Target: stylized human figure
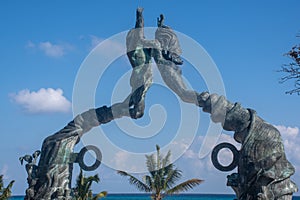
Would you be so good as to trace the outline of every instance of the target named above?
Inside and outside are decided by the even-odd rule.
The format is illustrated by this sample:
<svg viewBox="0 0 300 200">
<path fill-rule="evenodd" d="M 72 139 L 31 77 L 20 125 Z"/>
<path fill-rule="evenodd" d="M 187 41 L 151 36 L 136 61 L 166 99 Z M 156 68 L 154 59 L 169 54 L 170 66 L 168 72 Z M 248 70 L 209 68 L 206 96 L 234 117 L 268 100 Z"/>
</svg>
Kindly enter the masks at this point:
<svg viewBox="0 0 300 200">
<path fill-rule="evenodd" d="M 146 40 L 144 34 L 144 21 L 142 13 L 144 8 L 138 8 L 136 12 L 136 21 L 135 28 L 131 29 L 128 33 L 126 39 L 127 55 L 131 64 L 133 69 L 130 80 L 130 84 L 132 88 L 132 94 L 136 91 L 141 91 L 137 93 L 139 95 L 131 95 L 129 106 L 132 107 L 129 111 L 132 118 L 138 118 L 143 116 L 144 109 L 145 105 L 144 101 L 146 93 L 152 83 L 152 76 L 151 61 L 152 55 L 155 51 L 158 52 L 160 51 L 160 43 L 156 40 Z"/>
<path fill-rule="evenodd" d="M 286 158 L 282 142 L 279 131 L 256 115 L 254 111 L 242 108 L 239 104 L 233 104 L 226 100 L 224 96 L 220 96 L 206 92 L 198 93 L 192 90 L 188 90 L 183 81 L 181 70 L 178 66 L 184 63 L 180 57 L 181 51 L 178 38 L 173 30 L 164 24 L 164 17 L 162 14 L 158 20 L 158 28 L 155 34 L 155 40 L 146 40 L 144 36 L 144 21 L 142 15 L 142 9 L 138 9 L 137 13 L 136 28 L 129 31 L 126 42 L 128 51 L 127 55 L 133 68 L 133 70 L 130 82 L 135 95 L 132 96 L 129 106 L 131 106 L 130 113 L 132 118 L 138 118 L 142 116 L 145 107 L 144 102 L 145 95 L 152 83 L 151 60 L 153 56 L 162 77 L 167 86 L 177 94 L 184 102 L 191 103 L 203 108 L 203 111 L 211 114 L 212 121 L 216 122 L 220 122 L 225 130 L 235 132 L 234 136 L 235 140 L 242 144 L 238 166 L 238 172 L 228 177 L 228 185 L 232 186 L 240 200 L 252 200 L 256 199 L 263 200 L 271 199 L 282 200 L 290 200 L 292 197 L 292 193 L 297 191 L 297 186 L 289 179 L 294 173 L 294 168 Z"/>
<path fill-rule="evenodd" d="M 36 164 L 37 159 L 39 156 L 41 152 L 42 151 L 37 150 L 32 155 L 26 155 L 22 157 L 19 158 L 21 165 L 23 165 L 23 161 L 26 161 L 27 163 L 25 166 L 26 171 L 28 175 L 27 180 L 28 186 L 28 190 L 27 188 L 26 193 L 25 200 L 30 200 L 34 195 L 34 187 L 36 183 L 37 170 L 38 168 Z"/>
<path fill-rule="evenodd" d="M 138 8 L 135 28 L 129 31 L 126 40 L 127 54 L 133 69 L 130 82 L 133 92 L 122 102 L 114 104 L 110 107 L 104 106 L 86 111 L 78 115 L 62 129 L 44 140 L 41 151 L 37 151 L 32 155 L 27 155 L 20 158 L 22 165 L 24 159 L 28 163 L 26 167 L 29 187 L 26 191 L 26 199 L 30 200 L 51 199 L 63 199 L 68 200 L 72 198 L 70 194 L 74 156 L 74 146 L 79 142 L 82 135 L 86 133 L 94 127 L 106 124 L 115 119 L 127 116 L 137 119 L 143 115 L 145 105 L 144 101 L 146 93 L 152 83 L 151 58 L 154 59 L 165 82 L 183 101 L 195 104 L 203 108 L 204 112 L 210 113 L 212 121 L 222 124 L 225 130 L 235 132 L 234 137 L 236 141 L 242 144 L 238 160 L 238 173 L 229 176 L 228 183 L 235 191 L 239 200 L 292 200 L 292 194 L 298 190 L 297 186 L 290 179 L 294 172 L 294 168 L 286 158 L 280 134 L 276 128 L 257 116 L 253 110 L 242 108 L 238 103 L 234 104 L 226 100 L 224 96 L 220 96 L 206 92 L 200 93 L 187 89 L 181 76 L 181 70 L 177 65 L 182 64 L 180 45 L 176 35 L 171 28 L 165 25 L 163 14 L 158 20 L 158 28 L 155 34 L 155 40 L 146 40 L 144 36 L 144 23 L 142 13 L 144 9 Z M 41 152 L 41 156 L 38 166 L 35 165 L 36 160 Z"/>
<path fill-rule="evenodd" d="M 161 15 L 157 20 L 158 29 L 156 30 L 155 37 L 160 43 L 164 60 L 162 63 L 159 57 L 154 57 L 156 63 L 163 79 L 167 86 L 179 96 L 181 100 L 188 103 L 192 103 L 198 105 L 201 103 L 201 97 L 205 93 L 199 94 L 195 91 L 187 89 L 182 77 L 182 72 L 178 65 L 182 65 L 184 63 L 180 57 L 182 51 L 180 46 L 179 41 L 174 31 L 168 26 L 164 25 L 164 17 L 165 16 Z"/>
<path fill-rule="evenodd" d="M 130 84 L 132 88 L 132 92 L 139 95 L 132 96 L 129 103 L 129 111 L 132 118 L 139 118 L 143 116 L 145 105 L 144 101 L 146 93 L 152 83 L 152 79 L 151 58 L 153 57 L 157 65 L 163 79 L 167 86 L 171 89 L 184 101 L 190 103 L 199 104 L 197 97 L 201 96 L 194 91 L 188 90 L 183 81 L 181 69 L 177 65 L 183 64 L 181 57 L 180 59 L 181 50 L 177 36 L 172 29 L 164 24 L 164 16 L 160 15 L 158 22 L 158 28 L 155 34 L 155 40 L 146 40 L 144 34 L 144 21 L 142 13 L 144 9 L 138 8 L 136 12 L 136 26 L 128 32 L 126 39 L 127 55 L 133 68 L 130 80 Z"/>
<path fill-rule="evenodd" d="M 244 108 L 238 103 L 233 104 L 221 96 L 215 94 L 211 94 L 205 103 L 204 110 L 209 110 L 209 107 L 219 108 L 214 110 L 216 111 L 211 113 L 211 117 L 214 122 L 221 122 L 224 129 L 228 131 L 234 131 L 234 139 L 242 145 L 237 158 L 238 173 L 234 173 L 228 177 L 227 185 L 233 188 L 239 200 L 291 200 L 293 193 L 298 191 L 296 184 L 289 178 L 294 174 L 295 170 L 291 163 L 287 159 L 285 154 L 283 142 L 280 133 L 276 128 L 259 117 L 254 110 Z M 224 121 L 219 115 L 221 108 L 223 108 L 225 112 L 225 117 Z"/>
</svg>

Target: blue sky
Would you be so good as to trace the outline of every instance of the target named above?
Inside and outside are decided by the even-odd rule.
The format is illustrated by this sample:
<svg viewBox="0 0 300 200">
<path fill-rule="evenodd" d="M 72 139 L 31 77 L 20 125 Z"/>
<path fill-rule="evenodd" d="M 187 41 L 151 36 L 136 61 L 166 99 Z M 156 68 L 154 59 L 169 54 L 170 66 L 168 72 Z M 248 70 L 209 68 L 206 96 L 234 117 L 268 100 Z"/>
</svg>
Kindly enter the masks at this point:
<svg viewBox="0 0 300 200">
<path fill-rule="evenodd" d="M 275 71 L 290 60 L 282 55 L 300 41 L 295 37 L 300 28 L 297 22 L 300 2 L 296 0 L 282 1 L 195 1 L 135 1 L 53 1 L 49 2 L 31 1 L 0 1 L 1 46 L 0 50 L 1 82 L 0 87 L 2 136 L 0 170 L 7 180 L 15 179 L 14 194 L 23 194 L 26 187 L 26 173 L 24 167 L 19 164 L 18 157 L 32 152 L 40 148 L 44 138 L 56 132 L 72 119 L 72 96 L 77 73 L 82 63 L 94 47 L 100 42 L 114 35 L 132 28 L 135 22 L 135 9 L 140 4 L 144 9 L 145 26 L 156 26 L 156 18 L 162 12 L 166 17 L 166 23 L 176 30 L 194 39 L 206 50 L 216 64 L 223 80 L 226 91 L 226 97 L 233 102 L 240 102 L 243 106 L 255 109 L 261 117 L 278 128 L 282 133 L 288 157 L 298 170 L 300 170 L 300 158 L 295 151 L 300 150 L 299 115 L 300 111 L 299 96 L 283 94 L 292 87 L 292 83 L 279 84 L 278 80 L 283 75 Z M 123 137 L 117 130 L 114 123 L 105 125 L 103 129 L 113 134 L 108 136 L 113 142 L 126 150 L 144 152 L 138 149 L 145 144 L 146 152 L 157 143 L 164 147 L 173 136 L 165 133 L 176 132 L 175 125 L 178 121 L 176 104 L 172 103 L 176 96 L 166 89 L 158 86 L 153 86 L 147 95 L 146 106 L 146 114 L 152 105 L 159 104 L 164 106 L 169 118 L 162 133 L 132 147 L 135 140 L 129 137 Z M 205 179 L 204 183 L 192 191 L 203 193 L 232 193 L 231 189 L 225 186 L 227 173 L 219 172 L 212 168 L 209 158 L 200 159 L 196 156 L 203 137 L 200 128 L 192 145 L 176 163 L 183 172 L 185 178 L 197 177 Z M 111 105 L 110 95 L 113 86 L 121 75 L 130 72 L 131 68 L 126 58 L 122 57 L 111 65 L 99 83 L 96 96 L 96 106 Z M 114 171 L 103 164 L 95 173 L 99 173 L 102 180 L 94 189 L 105 190 L 112 193 L 125 192 L 137 192 L 134 188 L 128 185 L 125 179 L 116 175 Z M 186 62 L 182 68 L 184 76 L 197 91 L 204 91 L 202 76 L 196 76 L 191 65 Z M 149 123 L 150 119 L 147 113 L 144 118 L 135 122 L 142 126 Z M 126 163 L 126 155 L 118 154 L 120 167 Z M 221 140 L 231 141 L 231 132 L 221 135 Z M 203 117 L 200 125 L 207 123 L 208 115 L 198 111 Z M 300 185 L 300 172 L 292 178 Z M 154 114 L 154 118 L 162 117 Z"/>
</svg>

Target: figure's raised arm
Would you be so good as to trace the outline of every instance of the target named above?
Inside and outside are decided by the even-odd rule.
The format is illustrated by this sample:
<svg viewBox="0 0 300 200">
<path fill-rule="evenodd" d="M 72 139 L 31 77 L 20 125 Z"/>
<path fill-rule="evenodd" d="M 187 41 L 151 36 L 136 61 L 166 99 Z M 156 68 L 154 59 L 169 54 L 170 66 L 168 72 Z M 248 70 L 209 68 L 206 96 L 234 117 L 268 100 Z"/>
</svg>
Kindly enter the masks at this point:
<svg viewBox="0 0 300 200">
<path fill-rule="evenodd" d="M 165 19 L 163 14 L 162 13 L 158 19 L 157 17 L 157 25 L 158 27 L 155 33 L 155 39 L 158 40 L 161 46 L 162 50 L 162 56 L 163 56 L 165 60 L 169 60 L 173 62 L 174 64 L 179 65 L 183 65 L 183 60 L 179 56 L 183 53 L 182 52 L 177 35 L 175 33 L 171 28 L 171 27 L 164 25 L 164 19 Z"/>
<path fill-rule="evenodd" d="M 136 23 L 135 28 L 142 28 L 144 27 L 144 23 L 143 12 L 144 8 L 139 7 L 138 9 L 137 7 L 136 14 Z"/>
</svg>

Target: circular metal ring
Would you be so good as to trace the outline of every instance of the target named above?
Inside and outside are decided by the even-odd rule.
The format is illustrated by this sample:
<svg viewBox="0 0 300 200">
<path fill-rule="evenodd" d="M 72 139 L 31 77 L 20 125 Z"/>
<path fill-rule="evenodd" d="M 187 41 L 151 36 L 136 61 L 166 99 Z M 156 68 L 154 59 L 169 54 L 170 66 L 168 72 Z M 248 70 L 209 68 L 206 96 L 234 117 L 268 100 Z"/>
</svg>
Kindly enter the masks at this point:
<svg viewBox="0 0 300 200">
<path fill-rule="evenodd" d="M 233 145 L 229 143 L 221 143 L 214 147 L 214 148 L 212 152 L 211 157 L 212 162 L 215 167 L 216 168 L 221 171 L 231 171 L 238 165 L 239 157 L 239 152 L 234 145 Z M 233 159 L 231 163 L 227 166 L 225 166 L 221 165 L 218 159 L 218 154 L 221 149 L 224 149 L 222 148 L 226 148 L 228 149 L 232 152 L 233 156 Z"/>
<path fill-rule="evenodd" d="M 79 165 L 83 170 L 87 171 L 91 171 L 95 170 L 100 166 L 102 158 L 102 154 L 100 150 L 95 146 L 91 145 L 88 145 L 81 149 L 78 155 L 77 160 Z M 95 152 L 96 158 L 95 162 L 91 166 L 87 166 L 84 162 L 84 156 L 87 151 L 88 151 L 91 150 Z"/>
</svg>

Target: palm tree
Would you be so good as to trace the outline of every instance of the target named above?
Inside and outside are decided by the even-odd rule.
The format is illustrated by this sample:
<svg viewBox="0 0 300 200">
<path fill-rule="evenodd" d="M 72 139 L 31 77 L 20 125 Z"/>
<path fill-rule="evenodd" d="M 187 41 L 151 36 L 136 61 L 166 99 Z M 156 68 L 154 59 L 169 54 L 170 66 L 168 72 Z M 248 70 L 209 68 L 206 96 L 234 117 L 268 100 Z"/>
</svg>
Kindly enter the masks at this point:
<svg viewBox="0 0 300 200">
<path fill-rule="evenodd" d="M 182 177 L 182 172 L 176 168 L 175 168 L 174 164 L 170 163 L 171 152 L 169 151 L 165 157 L 160 156 L 160 147 L 156 144 L 156 151 L 157 149 L 156 157 L 154 154 L 150 155 L 146 155 L 146 162 L 147 168 L 150 174 L 144 176 L 142 181 L 130 174 L 124 171 L 117 171 L 122 176 L 129 177 L 129 183 L 136 186 L 140 191 L 151 192 L 151 198 L 154 200 L 159 200 L 163 199 L 167 195 L 169 195 L 189 190 L 203 182 L 203 180 L 197 179 L 191 179 L 179 184 L 174 186 L 177 181 Z"/>
<path fill-rule="evenodd" d="M 3 176 L 4 175 L 0 175 L 0 200 L 5 200 L 9 199 L 9 198 L 11 195 L 11 189 L 15 181 L 14 180 L 10 182 L 6 188 L 4 187 Z"/>
<path fill-rule="evenodd" d="M 92 183 L 94 182 L 98 183 L 100 180 L 99 176 L 97 174 L 93 176 L 85 177 L 83 174 L 82 169 L 81 169 L 76 181 L 76 186 L 77 187 L 73 188 L 75 200 L 96 200 L 100 198 L 105 197 L 107 194 L 107 192 L 105 191 L 99 193 L 95 196 L 93 198 L 93 194 L 91 188 Z"/>
</svg>

